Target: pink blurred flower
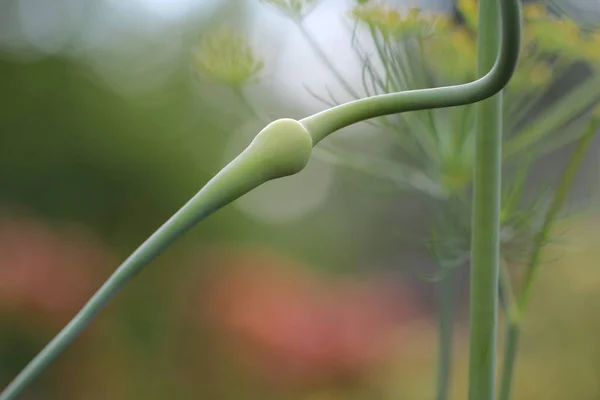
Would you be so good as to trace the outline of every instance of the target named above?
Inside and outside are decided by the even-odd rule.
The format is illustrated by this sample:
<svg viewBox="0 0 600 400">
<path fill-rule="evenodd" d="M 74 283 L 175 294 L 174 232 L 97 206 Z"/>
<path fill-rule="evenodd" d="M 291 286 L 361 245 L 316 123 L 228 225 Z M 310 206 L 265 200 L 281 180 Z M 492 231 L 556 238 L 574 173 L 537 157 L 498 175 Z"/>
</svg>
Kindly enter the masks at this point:
<svg viewBox="0 0 600 400">
<path fill-rule="evenodd" d="M 62 319 L 74 313 L 94 291 L 98 285 L 102 266 L 114 265 L 114 261 L 108 252 L 90 232 L 79 226 L 73 226 L 54 229 L 32 218 L 8 216 L 0 213 L 0 311 L 20 313 L 24 311 L 33 311 L 46 318 L 52 320 L 57 318 Z"/>
<path fill-rule="evenodd" d="M 243 352 L 255 371 L 261 373 L 273 383 L 288 386 L 302 386 L 358 378 L 370 372 L 386 359 L 402 334 L 403 327 L 419 315 L 414 298 L 398 280 L 389 279 L 324 277 L 308 271 L 305 267 L 271 254 L 255 252 L 235 255 L 225 255 L 213 260 L 222 271 L 216 274 L 210 285 L 209 300 L 211 320 L 227 333 L 234 348 Z"/>
</svg>

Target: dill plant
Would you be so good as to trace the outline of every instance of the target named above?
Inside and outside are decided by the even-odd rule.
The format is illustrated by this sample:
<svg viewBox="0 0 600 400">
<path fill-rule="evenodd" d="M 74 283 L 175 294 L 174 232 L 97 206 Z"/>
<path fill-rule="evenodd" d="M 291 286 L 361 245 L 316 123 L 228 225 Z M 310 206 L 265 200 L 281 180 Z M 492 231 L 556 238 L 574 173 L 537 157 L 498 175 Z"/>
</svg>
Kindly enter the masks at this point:
<svg viewBox="0 0 600 400">
<path fill-rule="evenodd" d="M 337 80 L 357 100 L 343 104 L 331 104 L 331 108 L 300 120 L 282 119 L 269 123 L 240 155 L 223 169 L 125 261 L 72 320 L 15 379 L 0 396 L 1 400 L 13 400 L 70 344 L 114 295 L 121 288 L 176 239 L 198 222 L 264 182 L 294 174 L 304 168 L 315 146 L 331 133 L 355 123 L 368 120 L 381 130 L 395 135 L 407 162 L 388 160 L 378 171 L 386 171 L 393 165 L 404 190 L 419 190 L 441 202 L 460 200 L 474 185 L 473 204 L 468 208 L 474 216 L 472 242 L 469 251 L 472 256 L 472 294 L 471 349 L 469 400 L 493 399 L 494 395 L 496 316 L 501 209 L 500 204 L 500 184 L 501 160 L 526 154 L 526 150 L 548 136 L 546 131 L 535 125 L 519 134 L 504 135 L 514 140 L 504 144 L 510 151 L 501 159 L 502 91 L 513 76 L 520 51 L 521 37 L 520 7 L 517 0 L 482 0 L 476 21 L 480 21 L 477 68 L 456 78 L 460 84 L 447 86 L 438 83 L 451 81 L 427 64 L 426 49 L 436 37 L 443 40 L 446 28 L 456 35 L 456 25 L 447 18 L 411 10 L 407 17 L 380 4 L 362 1 L 353 11 L 355 26 L 366 25 L 372 36 L 384 73 L 374 66 L 369 55 L 356 47 L 358 55 L 365 66 L 362 92 L 349 84 L 303 24 L 304 19 L 318 4 L 320 0 L 263 0 L 290 18 Z M 200 71 L 243 94 L 243 88 L 263 67 L 242 40 L 224 34 L 204 41 L 194 59 Z M 363 159 L 363 166 L 378 165 L 376 160 L 359 158 L 363 155 L 346 152 L 339 158 L 351 166 Z M 571 113 L 562 112 L 562 122 L 567 125 L 584 107 L 570 108 Z M 473 32 L 458 34 L 463 42 L 473 44 Z M 547 123 L 556 129 L 559 125 L 554 112 Z M 322 153 L 335 157 L 335 150 L 322 145 Z M 445 395 L 445 384 L 440 383 L 440 398 Z M 443 133 L 439 126 L 455 127 Z M 432 23 L 430 18 L 439 17 L 440 24 Z M 595 47 L 587 48 L 595 56 Z"/>
<path fill-rule="evenodd" d="M 542 261 L 542 250 L 549 243 L 558 240 L 553 235 L 555 222 L 567 216 L 560 213 L 577 170 L 598 129 L 598 116 L 592 111 L 600 100 L 600 32 L 593 29 L 583 29 L 566 16 L 556 16 L 545 3 L 529 3 L 523 6 L 524 21 L 523 40 L 519 65 L 502 95 L 501 112 L 502 169 L 507 171 L 499 214 L 500 288 L 507 322 L 503 370 L 499 395 L 501 400 L 509 400 L 521 323 L 535 277 Z M 418 193 L 431 200 L 432 212 L 438 217 L 426 242 L 432 256 L 438 262 L 439 270 L 433 277 L 437 287 L 439 308 L 439 351 L 437 400 L 447 399 L 449 389 L 454 308 L 454 268 L 471 262 L 473 173 L 477 152 L 483 150 L 475 145 L 477 138 L 477 103 L 460 107 L 424 110 L 387 116 L 369 121 L 370 128 L 383 137 L 393 137 L 395 157 L 370 155 L 345 148 L 343 140 L 325 143 L 314 150 L 315 156 L 361 175 L 389 182 L 397 191 Z M 352 22 L 351 43 L 362 68 L 360 85 L 354 85 L 340 73 L 335 64 L 304 24 L 305 13 L 295 14 L 279 2 L 267 1 L 292 19 L 313 50 L 346 94 L 354 98 L 447 85 L 474 79 L 476 75 L 478 16 L 477 0 L 459 0 L 456 6 L 462 22 L 453 15 L 413 8 L 401 10 L 382 1 L 361 1 L 348 12 Z M 528 182 L 527 178 L 538 159 L 570 146 L 575 148 L 557 184 L 538 188 L 533 199 L 526 200 L 524 190 Z M 546 98 L 557 83 L 582 62 L 586 67 L 585 74 L 563 95 L 548 102 Z M 326 93 L 311 93 L 326 106 L 333 107 L 339 104 L 328 89 Z"/>
</svg>

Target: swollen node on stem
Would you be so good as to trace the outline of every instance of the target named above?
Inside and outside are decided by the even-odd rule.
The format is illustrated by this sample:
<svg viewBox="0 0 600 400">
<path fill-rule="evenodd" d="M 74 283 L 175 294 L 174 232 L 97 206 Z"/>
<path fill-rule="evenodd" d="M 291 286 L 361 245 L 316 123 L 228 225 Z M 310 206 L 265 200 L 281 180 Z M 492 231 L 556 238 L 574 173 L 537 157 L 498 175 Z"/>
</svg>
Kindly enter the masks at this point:
<svg viewBox="0 0 600 400">
<path fill-rule="evenodd" d="M 12 400 L 18 398 L 31 382 L 69 346 L 93 320 L 97 314 L 127 282 L 140 272 L 144 267 L 157 257 L 173 242 L 197 223 L 251 190 L 270 180 L 298 173 L 308 164 L 312 149 L 312 139 L 307 130 L 297 121 L 290 119 L 280 119 L 268 125 L 255 137 L 246 150 L 224 168 L 214 177 L 187 203 L 140 246 L 111 276 L 67 325 L 25 368 L 6 388 L 0 395 L 0 400 Z"/>
<path fill-rule="evenodd" d="M 276 120 L 265 127 L 254 139 L 246 151 L 252 155 L 257 157 L 257 161 L 261 163 L 265 173 L 266 180 L 292 175 L 298 173 L 306 167 L 311 156 L 313 144 L 311 136 L 304 126 L 296 120 L 284 118 Z"/>
</svg>

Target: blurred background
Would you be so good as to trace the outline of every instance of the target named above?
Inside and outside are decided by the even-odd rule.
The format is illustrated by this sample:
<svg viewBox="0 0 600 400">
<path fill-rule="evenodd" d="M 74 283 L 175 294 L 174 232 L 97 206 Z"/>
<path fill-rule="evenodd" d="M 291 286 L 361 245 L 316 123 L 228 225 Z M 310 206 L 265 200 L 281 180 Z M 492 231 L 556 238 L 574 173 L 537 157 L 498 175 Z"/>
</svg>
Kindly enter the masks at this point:
<svg viewBox="0 0 600 400">
<path fill-rule="evenodd" d="M 0 2 L 0 388 L 4 387 L 77 311 L 120 262 L 232 159 L 268 121 L 282 117 L 302 118 L 325 107 L 312 93 L 328 91 L 339 101 L 351 100 L 294 24 L 270 4 L 256 0 L 4 0 Z M 76 342 L 35 383 L 24 399 L 433 399 L 437 340 L 433 284 L 422 276 L 436 268 L 421 237 L 430 216 L 420 197 L 373 188 L 350 172 L 316 157 L 300 175 L 265 185 L 222 210 L 189 232 L 120 293 Z M 572 202 L 586 201 L 586 212 L 568 224 L 568 248 L 542 271 L 525 327 L 515 386 L 515 399 L 600 399 L 600 243 L 597 193 L 598 139 L 583 164 Z M 349 82 L 360 83 L 362 67 L 351 46 L 350 11 L 356 1 L 306 1 L 315 7 L 305 17 L 304 24 Z M 225 64 L 200 61 L 196 50 L 203 37 L 223 26 L 236 28 L 261 60 L 260 72 L 241 85 L 218 83 L 244 69 L 239 53 Z M 460 273 L 452 391 L 455 399 L 464 398 L 467 377 L 468 319 L 468 269 Z M 584 24 L 599 22 L 600 6 L 592 0 L 557 4 Z M 420 7 L 451 15 L 455 4 L 440 0 L 388 1 L 394 6 Z M 585 69 L 570 69 L 553 93 L 559 97 Z M 542 179 L 568 152 L 542 161 L 535 172 Z M 349 140 L 370 137 L 362 125 L 344 130 Z"/>
</svg>

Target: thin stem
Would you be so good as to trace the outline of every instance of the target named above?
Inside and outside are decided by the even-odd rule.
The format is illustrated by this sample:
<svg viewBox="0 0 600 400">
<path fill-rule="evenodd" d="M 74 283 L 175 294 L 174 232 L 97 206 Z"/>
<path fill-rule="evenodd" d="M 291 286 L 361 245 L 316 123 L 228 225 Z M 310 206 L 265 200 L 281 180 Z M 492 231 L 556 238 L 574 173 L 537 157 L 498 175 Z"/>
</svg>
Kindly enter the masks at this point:
<svg viewBox="0 0 600 400">
<path fill-rule="evenodd" d="M 234 92 L 238 97 L 243 105 L 251 116 L 263 122 L 267 121 L 266 120 L 257 110 L 248 99 L 242 88 L 238 87 L 234 87 Z"/>
<path fill-rule="evenodd" d="M 517 355 L 517 351 L 521 328 L 522 318 L 528 305 L 532 286 L 539 270 L 541 255 L 558 212 L 563 205 L 583 158 L 592 142 L 600 125 L 600 120 L 593 119 L 584 135 L 579 141 L 567 165 L 559 183 L 549 209 L 545 217 L 542 228 L 535 241 L 525 275 L 523 287 L 518 299 L 514 303 L 513 312 L 509 313 L 509 322 L 505 346 L 499 400 L 509 400 L 510 398 Z"/>
<path fill-rule="evenodd" d="M 553 85 L 549 85 L 541 89 L 534 90 L 534 93 L 528 95 L 524 95 L 523 101 L 515 101 L 515 104 L 511 107 L 505 107 L 505 113 L 506 119 L 509 125 L 507 131 L 510 135 L 517 131 L 517 127 L 524 122 L 526 118 L 531 117 L 533 111 L 539 104 L 542 99 L 547 96 Z M 557 65 L 553 75 L 554 82 L 559 82 L 569 69 L 565 66 Z M 511 109 L 507 112 L 506 108 Z M 529 58 L 525 58 L 527 61 Z"/>
<path fill-rule="evenodd" d="M 521 313 L 524 313 L 529 301 L 532 286 L 539 270 L 541 254 L 549 235 L 556 217 L 562 206 L 566 198 L 580 165 L 600 126 L 600 119 L 594 118 L 589 125 L 588 129 L 578 143 L 556 189 L 556 191 L 544 220 L 542 227 L 536 238 L 524 278 L 523 289 L 518 301 Z"/>
<path fill-rule="evenodd" d="M 499 400 L 509 400 L 511 391 L 515 365 L 518 353 L 518 347 L 520 335 L 520 322 L 509 321 L 506 334 L 504 349 L 503 363 L 500 387 Z"/>
<path fill-rule="evenodd" d="M 533 163 L 537 154 L 531 151 L 521 163 L 515 175 L 511 178 L 505 199 L 503 198 L 502 212 L 504 216 L 510 216 L 514 211 L 523 194 L 528 172 L 530 167 Z"/>
<path fill-rule="evenodd" d="M 373 177 L 391 181 L 401 189 L 411 188 L 427 194 L 434 198 L 444 198 L 446 194 L 443 189 L 436 182 L 421 171 L 408 165 L 395 162 L 379 158 L 365 156 L 362 154 L 328 146 L 321 146 L 313 150 L 313 155 L 318 158 L 333 164 L 353 169 L 370 174 Z"/>
<path fill-rule="evenodd" d="M 538 116 L 506 141 L 505 146 L 505 158 L 507 159 L 521 153 L 537 143 L 545 137 L 549 133 L 564 125 L 574 118 L 582 114 L 589 107 L 597 103 L 600 99 L 600 94 L 597 89 L 600 85 L 600 74 L 584 81 L 547 107 L 542 114 Z"/>
<path fill-rule="evenodd" d="M 14 399 L 61 353 L 73 342 L 120 289 L 146 265 L 156 258 L 164 250 L 182 234 L 197 222 L 209 215 L 217 208 L 217 203 L 212 204 L 206 201 L 212 196 L 206 195 L 207 191 L 203 190 L 170 219 L 145 242 L 127 259 L 121 265 L 100 288 L 77 314 L 41 352 L 34 358 L 10 384 L 0 396 L 0 400 Z M 212 190 L 213 196 L 217 193 Z"/>
<path fill-rule="evenodd" d="M 437 389 L 436 400 L 447 400 L 451 377 L 453 336 L 454 332 L 453 325 L 455 306 L 455 294 L 456 274 L 454 266 L 450 266 L 441 254 L 441 250 L 439 244 L 439 233 L 435 229 L 432 233 L 432 253 L 440 268 L 441 272 L 441 276 L 436 283 L 437 304 L 438 310 L 437 316 L 438 322 L 438 336 Z"/>
<path fill-rule="evenodd" d="M 326 66 L 339 83 L 340 83 L 349 94 L 355 98 L 359 98 L 360 97 L 347 81 L 343 77 L 321 48 L 318 43 L 307 30 L 304 24 L 301 20 L 294 20 L 299 31 L 303 37 L 307 42 L 315 53 L 319 58 Z"/>
<path fill-rule="evenodd" d="M 511 323 L 520 320 L 520 315 L 516 298 L 515 293 L 512 286 L 511 279 L 506 262 L 502 260 L 500 262 L 499 276 L 500 282 L 500 287 L 502 294 L 503 302 L 505 306 L 505 316 Z"/>
<path fill-rule="evenodd" d="M 502 125 L 502 93 L 476 104 L 476 148 L 473 195 L 473 223 L 471 253 L 470 347 L 469 362 L 469 381 L 468 400 L 493 400 L 495 395 L 495 378 L 499 266 L 499 240 L 501 193 Z M 498 4 L 491 0 L 480 0 L 478 20 L 480 29 L 478 35 L 478 72 L 489 70 L 499 46 L 499 25 L 497 20 Z"/>
<path fill-rule="evenodd" d="M 457 138 L 457 142 L 459 145 L 457 148 L 464 152 L 465 146 L 472 142 L 468 139 L 472 138 L 472 130 L 471 132 L 473 122 L 472 118 L 473 114 L 473 106 L 466 106 L 459 109 L 457 108 L 455 112 L 456 113 L 460 112 L 460 119 L 459 130 L 454 134 Z"/>
<path fill-rule="evenodd" d="M 378 57 L 383 66 L 385 70 L 386 78 L 386 82 L 389 82 L 395 92 L 402 90 L 395 80 L 391 70 L 388 62 L 389 58 L 385 51 L 382 48 L 377 38 L 378 33 L 370 24 L 369 26 L 370 34 L 372 38 Z"/>
<path fill-rule="evenodd" d="M 455 270 L 448 270 L 445 276 L 437 282 L 438 300 L 438 362 L 437 393 L 437 400 L 447 400 L 450 383 L 450 374 L 452 365 L 453 327 L 454 313 L 455 307 L 454 303 L 455 287 Z"/>
<path fill-rule="evenodd" d="M 506 101 L 503 108 L 504 110 L 505 120 L 507 123 L 507 132 L 512 133 L 520 123 L 522 123 L 523 119 L 530 116 L 532 109 L 537 105 L 539 100 L 548 92 L 549 87 L 545 87 L 543 88 L 537 88 L 527 93 L 521 95 L 507 96 L 512 100 L 510 101 Z M 520 68 L 527 70 L 534 67 L 539 62 L 541 62 L 539 51 L 535 50 L 530 50 L 527 57 L 522 57 L 520 63 Z M 558 72 L 555 75 L 557 81 L 559 76 Z"/>
</svg>

